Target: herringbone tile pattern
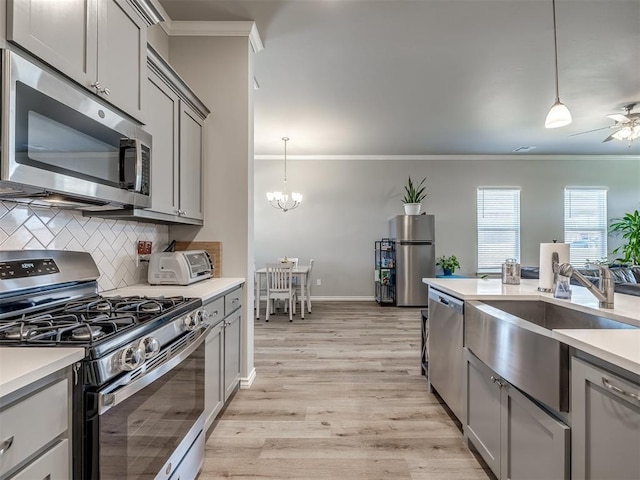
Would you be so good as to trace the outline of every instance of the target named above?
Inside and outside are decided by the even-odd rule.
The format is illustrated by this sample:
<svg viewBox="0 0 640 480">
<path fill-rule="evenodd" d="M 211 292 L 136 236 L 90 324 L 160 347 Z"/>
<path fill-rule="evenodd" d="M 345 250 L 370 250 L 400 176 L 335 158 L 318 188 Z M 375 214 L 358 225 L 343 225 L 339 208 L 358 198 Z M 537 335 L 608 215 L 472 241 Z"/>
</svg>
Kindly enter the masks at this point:
<svg viewBox="0 0 640 480">
<path fill-rule="evenodd" d="M 136 266 L 136 245 L 138 240 L 153 241 L 154 251 L 158 251 L 168 243 L 168 226 L 119 220 L 103 219 L 95 217 L 85 217 L 73 211 L 53 208 L 40 208 L 12 202 L 0 202 L 0 250 L 45 249 L 84 251 L 91 253 L 99 268 L 101 275 L 98 281 L 100 291 L 108 290 L 138 283 L 146 274 L 146 266 Z"/>
</svg>

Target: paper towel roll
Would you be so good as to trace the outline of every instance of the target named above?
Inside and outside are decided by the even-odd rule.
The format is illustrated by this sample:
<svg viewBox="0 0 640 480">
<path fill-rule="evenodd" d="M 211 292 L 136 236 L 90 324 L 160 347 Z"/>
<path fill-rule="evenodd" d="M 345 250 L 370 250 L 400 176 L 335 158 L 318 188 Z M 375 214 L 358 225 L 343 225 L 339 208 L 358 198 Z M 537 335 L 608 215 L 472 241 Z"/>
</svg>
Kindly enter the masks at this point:
<svg viewBox="0 0 640 480">
<path fill-rule="evenodd" d="M 553 254 L 555 251 L 558 255 L 558 260 L 560 264 L 569 262 L 570 256 L 570 244 L 566 243 L 540 243 L 539 280 L 539 289 L 548 291 L 552 291 L 554 276 L 552 261 L 553 263 Z"/>
</svg>

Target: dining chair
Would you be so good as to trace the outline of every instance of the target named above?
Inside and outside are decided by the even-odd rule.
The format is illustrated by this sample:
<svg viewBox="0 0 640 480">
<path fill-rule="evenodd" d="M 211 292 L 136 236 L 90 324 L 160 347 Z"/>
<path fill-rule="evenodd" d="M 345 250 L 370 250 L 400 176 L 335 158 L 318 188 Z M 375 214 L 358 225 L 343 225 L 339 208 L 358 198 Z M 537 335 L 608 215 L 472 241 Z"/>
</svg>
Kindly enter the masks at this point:
<svg viewBox="0 0 640 480">
<path fill-rule="evenodd" d="M 265 322 L 269 321 L 270 314 L 273 310 L 273 301 L 277 299 L 282 300 L 286 300 L 289 305 L 285 304 L 285 312 L 288 305 L 289 318 L 292 322 L 293 316 L 296 312 L 297 293 L 292 283 L 292 271 L 294 266 L 293 262 L 286 262 L 284 263 L 274 263 L 266 265 L 267 273 L 267 280 Z"/>
<path fill-rule="evenodd" d="M 311 277 L 314 264 L 314 259 L 310 259 L 308 267 L 308 272 L 306 276 L 305 288 L 307 308 L 307 312 L 311 313 L 311 290 L 312 284 Z M 302 287 L 300 283 L 294 283 L 295 288 L 297 296 L 302 296 L 301 287 Z M 303 302 L 306 299 L 302 298 Z"/>
<path fill-rule="evenodd" d="M 257 291 L 257 294 L 254 299 L 254 309 L 256 313 L 256 318 L 259 319 L 261 301 L 267 301 L 266 292 L 266 283 L 262 277 L 262 275 L 257 274 L 257 269 L 255 264 L 253 265 L 254 287 L 254 292 Z"/>
</svg>

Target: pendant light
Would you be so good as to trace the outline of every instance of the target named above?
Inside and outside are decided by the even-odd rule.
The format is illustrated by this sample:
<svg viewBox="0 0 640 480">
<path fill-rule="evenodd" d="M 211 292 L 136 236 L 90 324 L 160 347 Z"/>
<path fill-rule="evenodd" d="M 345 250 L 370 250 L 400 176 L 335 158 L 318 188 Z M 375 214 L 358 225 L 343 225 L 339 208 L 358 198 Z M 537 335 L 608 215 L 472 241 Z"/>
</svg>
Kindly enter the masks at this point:
<svg viewBox="0 0 640 480">
<path fill-rule="evenodd" d="M 572 122 L 572 117 L 567 107 L 560 101 L 559 96 L 558 63 L 557 44 L 556 15 L 555 0 L 552 0 L 553 12 L 554 47 L 555 69 L 555 83 L 556 95 L 555 102 L 547 115 L 545 122 L 545 128 L 556 128 L 568 125 Z"/>
<path fill-rule="evenodd" d="M 297 208 L 302 203 L 302 194 L 295 192 L 293 192 L 290 197 L 287 191 L 287 169 L 286 165 L 287 155 L 287 143 L 290 139 L 287 137 L 283 137 L 284 145 L 284 178 L 283 182 L 284 184 L 283 191 L 268 192 L 266 195 L 269 202 L 275 208 L 280 209 L 284 212 Z"/>
</svg>

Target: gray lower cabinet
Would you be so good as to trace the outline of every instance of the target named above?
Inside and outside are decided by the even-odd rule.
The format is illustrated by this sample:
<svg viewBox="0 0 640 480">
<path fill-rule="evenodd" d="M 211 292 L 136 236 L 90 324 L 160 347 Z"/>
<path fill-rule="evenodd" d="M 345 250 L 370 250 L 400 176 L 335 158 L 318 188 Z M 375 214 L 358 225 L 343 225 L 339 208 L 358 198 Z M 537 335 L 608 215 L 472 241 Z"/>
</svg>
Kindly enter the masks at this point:
<svg viewBox="0 0 640 480">
<path fill-rule="evenodd" d="M 241 340 L 242 301 L 241 301 L 243 289 L 239 287 L 225 294 L 205 303 L 204 308 L 209 314 L 209 322 L 214 325 L 207 337 L 205 349 L 205 430 L 209 428 L 224 405 L 238 386 L 240 381 Z"/>
<path fill-rule="evenodd" d="M 205 350 L 205 426 L 208 428 L 222 408 L 224 403 L 222 368 L 224 364 L 224 322 L 221 321 L 210 331 L 206 340 Z"/>
<path fill-rule="evenodd" d="M 241 312 L 236 312 L 227 319 L 225 327 L 224 340 L 224 382 L 225 402 L 236 388 L 239 382 L 240 376 L 241 318 Z"/>
<path fill-rule="evenodd" d="M 486 366 L 469 351 L 465 348 L 465 389 L 466 415 L 464 426 L 465 439 L 472 444 L 499 479 L 544 479 L 548 480 L 569 478 L 569 463 L 570 431 L 569 427 L 555 418 Z"/>
<path fill-rule="evenodd" d="M 36 479 L 71 480 L 71 393 L 71 368 L 67 368 L 33 383 L 17 391 L 0 398 L 0 480 L 32 480 Z M 30 428 L 24 427 L 29 422 Z"/>
<path fill-rule="evenodd" d="M 501 399 L 502 391 L 492 379 L 496 377 L 491 370 L 465 348 L 465 368 L 464 377 L 466 385 L 465 395 L 466 415 L 464 426 L 465 437 L 470 441 L 494 473 L 500 479 L 501 441 Z"/>
<path fill-rule="evenodd" d="M 614 374 L 605 369 L 574 357 L 571 366 L 572 454 L 572 479 L 593 479 L 626 480 L 640 478 L 640 385 L 630 372 L 628 378 Z"/>
</svg>

